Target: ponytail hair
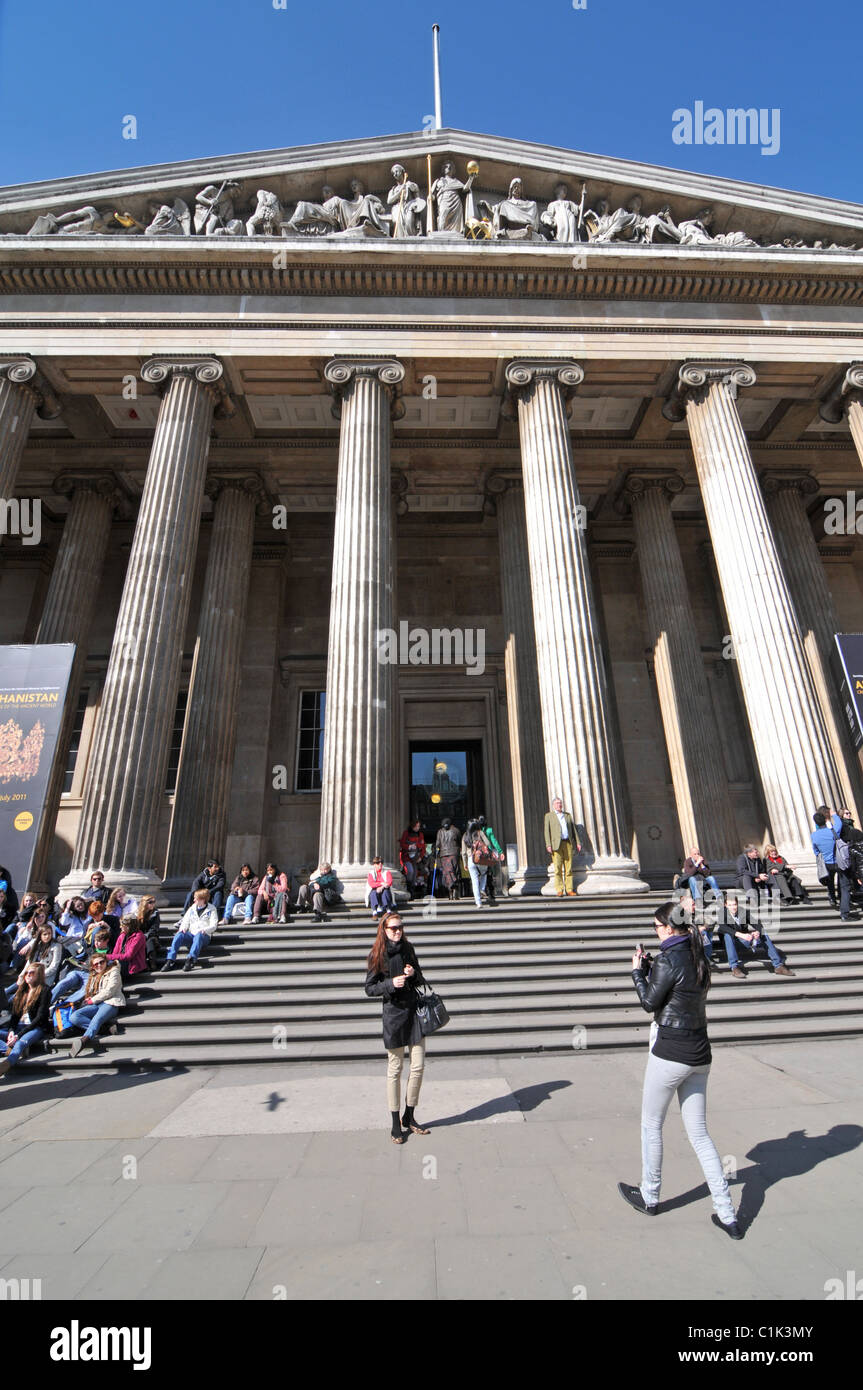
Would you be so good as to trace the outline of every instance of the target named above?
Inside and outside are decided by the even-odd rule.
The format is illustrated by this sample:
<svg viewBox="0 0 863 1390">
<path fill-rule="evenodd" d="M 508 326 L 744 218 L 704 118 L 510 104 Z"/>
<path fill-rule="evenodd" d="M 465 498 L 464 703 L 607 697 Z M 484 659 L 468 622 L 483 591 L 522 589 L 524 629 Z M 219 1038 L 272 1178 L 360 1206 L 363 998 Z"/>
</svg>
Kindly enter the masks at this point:
<svg viewBox="0 0 863 1390">
<path fill-rule="evenodd" d="M 700 929 L 694 922 L 687 922 L 682 915 L 679 905 L 670 901 L 658 907 L 653 917 L 664 926 L 669 927 L 679 936 L 688 935 L 698 986 L 706 991 L 710 988 L 710 969 Z"/>
</svg>

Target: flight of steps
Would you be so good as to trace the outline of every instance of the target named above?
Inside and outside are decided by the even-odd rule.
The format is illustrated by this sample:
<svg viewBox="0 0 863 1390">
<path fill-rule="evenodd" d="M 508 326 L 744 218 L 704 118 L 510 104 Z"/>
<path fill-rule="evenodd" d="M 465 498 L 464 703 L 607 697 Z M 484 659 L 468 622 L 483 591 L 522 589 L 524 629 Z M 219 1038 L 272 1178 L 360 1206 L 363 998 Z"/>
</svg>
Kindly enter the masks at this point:
<svg viewBox="0 0 863 1390">
<path fill-rule="evenodd" d="M 470 899 L 454 904 L 439 900 L 435 917 L 423 916 L 421 903 L 404 910 L 405 924 L 425 975 L 447 1004 L 452 1022 L 433 1037 L 434 1054 L 453 1057 L 645 1047 L 650 1019 L 638 1005 L 630 976 L 632 951 L 639 940 L 655 955 L 651 909 L 669 897 L 665 892 L 634 897 L 499 900 L 499 906 L 478 912 Z M 213 1065 L 227 1063 L 364 1060 L 379 1062 L 382 1055 L 381 1002 L 364 996 L 365 960 L 376 930 L 365 910 L 340 910 L 319 927 L 306 915 L 283 927 L 234 925 L 218 929 L 198 969 L 150 976 L 129 993 L 129 1004 L 99 1055 L 86 1049 L 76 1063 L 68 1056 L 69 1042 L 53 1040 L 49 1055 L 38 1054 L 23 1066 Z M 721 951 L 719 973 L 714 973 L 708 1008 L 711 1041 L 720 1043 L 863 1035 L 863 920 L 842 924 L 822 890 L 816 890 L 812 906 L 785 908 L 775 941 L 797 978 L 772 977 L 765 959 L 749 963 L 746 981 L 732 979 Z M 163 912 L 162 945 L 168 946 L 178 911 Z"/>
</svg>

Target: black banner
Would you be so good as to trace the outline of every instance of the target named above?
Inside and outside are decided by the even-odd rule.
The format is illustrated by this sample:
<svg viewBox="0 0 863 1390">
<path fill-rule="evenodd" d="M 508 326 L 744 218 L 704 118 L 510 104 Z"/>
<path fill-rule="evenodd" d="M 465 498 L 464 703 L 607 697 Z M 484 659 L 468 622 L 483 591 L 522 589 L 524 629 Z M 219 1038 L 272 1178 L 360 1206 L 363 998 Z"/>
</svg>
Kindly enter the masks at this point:
<svg viewBox="0 0 863 1390">
<path fill-rule="evenodd" d="M 12 884 L 19 895 L 26 890 L 44 806 L 44 801 L 62 719 L 75 649 L 75 644 L 0 646 L 0 864 L 9 871 Z"/>
<path fill-rule="evenodd" d="M 855 749 L 863 745 L 863 634 L 836 634 L 833 665 L 838 679 L 842 701 Z"/>
</svg>

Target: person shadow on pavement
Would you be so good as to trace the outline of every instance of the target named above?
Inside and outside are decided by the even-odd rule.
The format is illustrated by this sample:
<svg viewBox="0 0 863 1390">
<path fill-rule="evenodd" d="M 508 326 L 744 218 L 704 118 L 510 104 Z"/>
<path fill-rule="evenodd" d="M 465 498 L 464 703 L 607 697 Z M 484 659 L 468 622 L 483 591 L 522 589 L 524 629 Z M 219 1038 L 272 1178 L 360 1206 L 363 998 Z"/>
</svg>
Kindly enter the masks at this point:
<svg viewBox="0 0 863 1390">
<path fill-rule="evenodd" d="M 511 1113 L 521 1113 L 532 1110 L 551 1098 L 553 1093 L 572 1084 L 569 1080 L 556 1080 L 524 1087 L 503 1096 L 494 1098 L 459 1114 L 433 1120 L 434 1127 L 439 1128 L 488 1119 L 498 1114 Z"/>
<path fill-rule="evenodd" d="M 863 1140 L 863 1127 L 856 1124 L 837 1124 L 824 1134 L 807 1135 L 805 1130 L 794 1130 L 781 1138 L 761 1141 L 747 1152 L 746 1157 L 752 1160 L 752 1166 L 737 1170 L 736 1178 L 731 1177 L 733 1197 L 735 1184 L 740 1187 L 737 1220 L 744 1233 L 759 1216 L 769 1189 L 784 1180 L 805 1175 L 827 1160 L 855 1150 Z M 706 1182 L 660 1205 L 660 1211 L 667 1211 L 688 1205 L 709 1195 Z"/>
</svg>

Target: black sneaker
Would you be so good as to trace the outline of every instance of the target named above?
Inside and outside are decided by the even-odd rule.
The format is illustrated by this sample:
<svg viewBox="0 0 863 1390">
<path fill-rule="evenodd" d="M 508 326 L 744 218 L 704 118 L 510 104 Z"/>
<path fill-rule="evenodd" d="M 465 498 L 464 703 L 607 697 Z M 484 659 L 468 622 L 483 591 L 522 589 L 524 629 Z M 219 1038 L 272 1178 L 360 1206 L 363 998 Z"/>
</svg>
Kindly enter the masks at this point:
<svg viewBox="0 0 863 1390">
<path fill-rule="evenodd" d="M 173 960 L 167 960 L 162 967 L 160 973 L 168 973 L 175 969 L 177 963 Z"/>
<path fill-rule="evenodd" d="M 643 1214 L 656 1215 L 658 1209 L 657 1205 L 646 1205 L 639 1186 L 628 1185 L 621 1182 L 618 1186 L 618 1191 L 627 1203 Z"/>
<path fill-rule="evenodd" d="M 725 1223 L 714 1213 L 711 1217 L 712 1223 L 727 1234 L 732 1240 L 743 1240 L 743 1234 L 736 1220 L 731 1223 Z"/>
<path fill-rule="evenodd" d="M 191 972 L 194 968 L 194 961 L 187 960 L 182 968 L 184 973 Z"/>
</svg>

